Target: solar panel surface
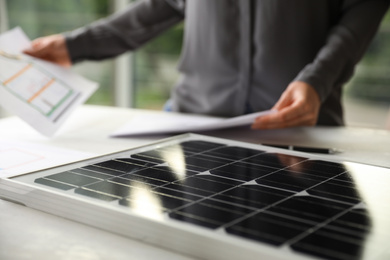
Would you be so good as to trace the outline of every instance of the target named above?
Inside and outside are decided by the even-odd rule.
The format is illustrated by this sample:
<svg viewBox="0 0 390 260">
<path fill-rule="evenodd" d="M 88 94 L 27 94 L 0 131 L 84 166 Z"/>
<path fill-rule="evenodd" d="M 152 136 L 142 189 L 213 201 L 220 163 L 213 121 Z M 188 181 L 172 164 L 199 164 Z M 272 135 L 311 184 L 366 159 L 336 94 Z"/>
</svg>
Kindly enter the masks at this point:
<svg viewBox="0 0 390 260">
<path fill-rule="evenodd" d="M 288 248 L 299 255 L 329 259 L 357 259 L 374 258 L 387 250 L 387 242 L 390 236 L 383 227 L 390 227 L 390 198 L 388 194 L 375 194 L 375 187 L 379 193 L 383 186 L 382 179 L 388 181 L 390 176 L 390 169 L 357 164 L 322 160 L 300 153 L 285 153 L 278 149 L 269 151 L 266 147 L 248 147 L 242 143 L 227 144 L 219 139 L 182 140 L 176 143 L 168 142 L 138 151 L 130 151 L 102 161 L 34 178 L 34 183 L 77 196 L 84 196 L 100 202 L 127 208 L 142 215 L 154 214 L 169 219 L 208 229 L 222 235 L 269 245 L 277 249 Z"/>
</svg>

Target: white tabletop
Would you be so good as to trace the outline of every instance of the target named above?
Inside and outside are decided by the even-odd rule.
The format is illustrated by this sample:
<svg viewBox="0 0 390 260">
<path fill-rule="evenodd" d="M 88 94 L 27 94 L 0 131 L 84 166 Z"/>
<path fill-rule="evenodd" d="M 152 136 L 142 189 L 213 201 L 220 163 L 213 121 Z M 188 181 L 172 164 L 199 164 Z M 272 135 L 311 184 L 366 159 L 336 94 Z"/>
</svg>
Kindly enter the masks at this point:
<svg viewBox="0 0 390 260">
<path fill-rule="evenodd" d="M 81 224 L 6 201 L 0 199 L 0 260 L 15 259 L 183 259 L 193 259 L 182 255 Z M 35 144 L 42 144 L 55 147 L 66 148 L 99 155 L 118 151 L 149 143 L 162 138 L 162 136 L 153 136 L 126 138 L 108 138 L 110 133 L 130 120 L 132 116 L 144 113 L 163 113 L 139 110 L 108 107 L 90 106 L 85 105 L 79 108 L 69 119 L 57 135 L 52 138 L 45 138 L 16 117 L 11 117 L 0 120 L 0 140 L 15 140 Z M 238 129 L 208 132 L 204 134 L 255 143 L 268 143 L 324 147 L 334 147 L 344 151 L 338 155 L 325 155 L 332 159 L 360 162 L 387 167 L 390 167 L 390 132 L 385 130 L 364 129 L 360 128 L 307 127 L 279 130 L 257 131 Z"/>
</svg>

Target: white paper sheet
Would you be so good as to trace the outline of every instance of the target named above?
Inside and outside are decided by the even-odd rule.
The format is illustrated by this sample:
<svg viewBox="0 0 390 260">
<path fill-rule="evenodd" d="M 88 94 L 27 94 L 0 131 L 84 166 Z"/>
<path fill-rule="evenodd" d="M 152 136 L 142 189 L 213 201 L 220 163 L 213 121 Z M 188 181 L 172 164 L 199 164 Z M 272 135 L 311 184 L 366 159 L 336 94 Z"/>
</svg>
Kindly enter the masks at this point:
<svg viewBox="0 0 390 260">
<path fill-rule="evenodd" d="M 74 109 L 79 105 L 85 102 L 89 97 L 97 88 L 97 83 L 88 80 L 74 73 L 70 70 L 42 60 L 35 59 L 29 56 L 22 54 L 22 51 L 30 46 L 31 42 L 20 28 L 18 27 L 0 35 L 0 105 L 21 118 L 38 131 L 44 135 L 51 136 L 55 133 Z"/>
<path fill-rule="evenodd" d="M 114 137 L 122 137 L 138 135 L 175 134 L 189 132 L 197 132 L 208 131 L 241 126 L 250 125 L 253 123 L 255 118 L 275 112 L 271 110 L 266 111 L 258 112 L 236 117 L 230 118 L 206 117 L 208 116 L 193 115 L 174 113 L 171 112 L 155 114 L 152 113 L 148 114 L 138 115 L 132 118 L 131 121 L 115 131 L 109 136 Z"/>
<path fill-rule="evenodd" d="M 89 153 L 81 152 L 69 149 L 59 148 L 43 145 L 39 145 L 31 143 L 14 141 L 0 140 L 0 177 L 13 177 L 18 175 L 48 168 L 89 158 L 95 155 Z"/>
</svg>

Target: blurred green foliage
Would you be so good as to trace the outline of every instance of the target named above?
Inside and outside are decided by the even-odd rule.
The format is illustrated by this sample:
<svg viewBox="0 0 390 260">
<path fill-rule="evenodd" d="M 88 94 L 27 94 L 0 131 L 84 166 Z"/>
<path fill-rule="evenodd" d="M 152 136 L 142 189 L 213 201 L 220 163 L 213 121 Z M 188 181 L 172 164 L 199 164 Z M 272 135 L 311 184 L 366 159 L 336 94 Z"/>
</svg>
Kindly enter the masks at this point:
<svg viewBox="0 0 390 260">
<path fill-rule="evenodd" d="M 8 0 L 7 3 L 10 28 L 18 25 L 22 26 L 24 30 L 29 37 L 34 38 L 45 35 L 71 30 L 105 16 L 110 12 L 109 1 L 105 0 L 26 0 Z"/>
<path fill-rule="evenodd" d="M 175 83 L 179 75 L 176 67 L 181 51 L 183 35 L 183 24 L 181 23 L 166 32 L 157 38 L 148 43 L 137 51 L 134 56 L 133 64 L 134 72 L 134 79 L 135 86 L 134 101 L 135 107 L 139 108 L 154 109 L 161 109 L 169 98 L 172 87 Z"/>
<path fill-rule="evenodd" d="M 110 1 L 106 0 L 13 0 L 7 0 L 6 2 L 8 11 L 9 27 L 13 28 L 17 26 L 21 27 L 30 39 L 34 39 L 38 37 L 59 33 L 72 30 L 106 16 L 111 12 Z M 99 90 L 88 100 L 88 103 L 107 105 L 113 105 L 111 85 L 113 80 L 112 75 L 112 62 L 107 61 L 100 64 L 92 63 L 76 65 L 74 70 L 85 72 L 86 76 L 92 80 L 99 82 L 100 86 Z"/>
<path fill-rule="evenodd" d="M 346 94 L 356 98 L 381 102 L 390 103 L 390 27 L 390 11 L 388 11 L 381 25 L 377 34 L 370 45 L 367 51 L 358 65 L 354 76 L 346 86 Z"/>
<path fill-rule="evenodd" d="M 9 22 L 10 28 L 20 26 L 31 39 L 43 36 L 72 30 L 90 23 L 98 19 L 104 18 L 112 12 L 113 6 L 113 0 L 7 0 Z M 144 108 L 161 109 L 166 100 L 169 96 L 170 90 L 176 79 L 177 75 L 175 63 L 178 59 L 181 48 L 183 29 L 182 24 L 173 28 L 138 50 L 133 57 L 134 81 L 135 90 L 134 97 L 134 103 L 136 107 Z M 112 85 L 114 81 L 113 74 L 114 67 L 112 61 L 105 61 L 103 62 L 84 62 L 84 64 L 77 64 L 74 69 L 92 80 L 99 82 L 100 86 L 99 90 L 88 100 L 88 103 L 104 105 L 114 105 Z"/>
</svg>

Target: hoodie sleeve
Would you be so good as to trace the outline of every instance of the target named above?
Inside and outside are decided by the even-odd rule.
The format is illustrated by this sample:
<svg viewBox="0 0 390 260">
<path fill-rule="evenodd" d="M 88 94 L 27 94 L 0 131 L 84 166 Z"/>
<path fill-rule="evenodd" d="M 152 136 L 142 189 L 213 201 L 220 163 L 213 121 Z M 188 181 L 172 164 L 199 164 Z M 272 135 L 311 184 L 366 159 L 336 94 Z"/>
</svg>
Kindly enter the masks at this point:
<svg viewBox="0 0 390 260">
<path fill-rule="evenodd" d="M 382 19 L 386 12 L 389 6 L 389 0 L 346 0 L 343 4 L 340 19 L 338 20 L 328 36 L 327 43 L 321 49 L 312 63 L 307 65 L 294 80 L 303 81 L 313 86 L 317 91 L 323 102 L 331 92 L 333 86 L 340 86 L 351 78 L 354 71 L 354 67 L 362 57 L 368 46 L 378 29 Z"/>
<path fill-rule="evenodd" d="M 86 26 L 64 34 L 66 38 L 67 46 L 73 63 L 85 60 L 100 60 L 113 57 L 128 51 L 136 49 L 184 19 L 185 0 L 142 0 L 130 5 L 125 9 L 110 16 L 92 23 Z"/>
</svg>

